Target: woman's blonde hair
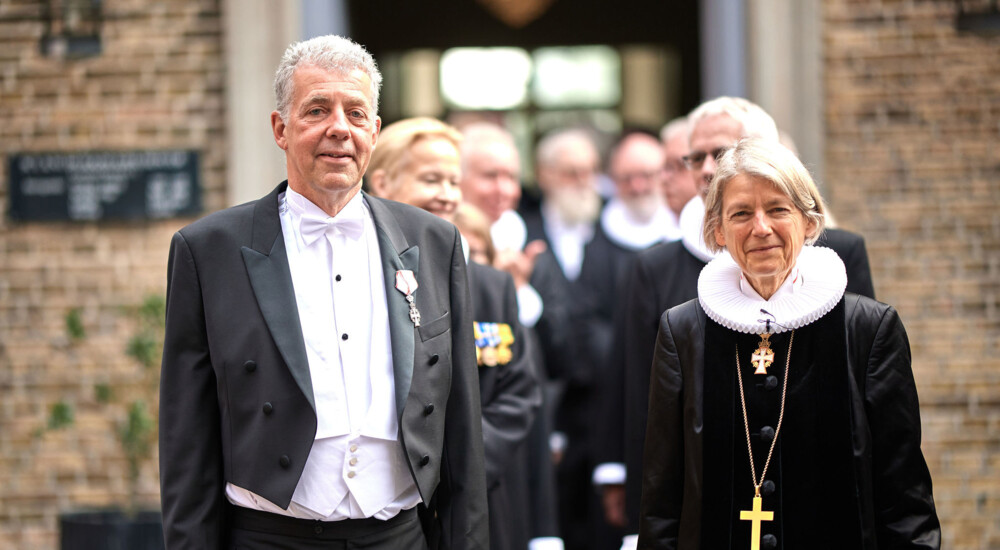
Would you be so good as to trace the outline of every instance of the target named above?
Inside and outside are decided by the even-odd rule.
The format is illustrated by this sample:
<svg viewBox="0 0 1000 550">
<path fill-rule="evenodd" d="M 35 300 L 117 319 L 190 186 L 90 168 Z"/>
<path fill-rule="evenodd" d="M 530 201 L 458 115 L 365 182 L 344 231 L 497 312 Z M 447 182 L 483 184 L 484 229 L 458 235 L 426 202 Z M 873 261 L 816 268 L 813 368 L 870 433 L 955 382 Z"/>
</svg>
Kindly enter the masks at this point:
<svg viewBox="0 0 1000 550">
<path fill-rule="evenodd" d="M 765 179 L 786 195 L 814 226 L 812 234 L 806 235 L 805 244 L 813 244 L 825 227 L 826 206 L 809 172 L 793 153 L 775 140 L 755 138 L 743 138 L 719 160 L 717 171 L 711 183 L 705 202 L 706 209 L 703 227 L 703 238 L 710 251 L 719 252 L 724 248 L 716 242 L 715 233 L 722 223 L 722 200 L 726 185 L 739 175 Z"/>
<path fill-rule="evenodd" d="M 366 173 L 371 174 L 378 170 L 384 170 L 386 179 L 391 180 L 403 166 L 405 154 L 413 144 L 422 139 L 440 138 L 449 141 L 458 149 L 462 140 L 462 134 L 455 128 L 439 120 L 428 117 L 417 117 L 401 120 L 387 126 L 381 130 L 376 146 L 372 154 L 368 168 Z"/>
</svg>

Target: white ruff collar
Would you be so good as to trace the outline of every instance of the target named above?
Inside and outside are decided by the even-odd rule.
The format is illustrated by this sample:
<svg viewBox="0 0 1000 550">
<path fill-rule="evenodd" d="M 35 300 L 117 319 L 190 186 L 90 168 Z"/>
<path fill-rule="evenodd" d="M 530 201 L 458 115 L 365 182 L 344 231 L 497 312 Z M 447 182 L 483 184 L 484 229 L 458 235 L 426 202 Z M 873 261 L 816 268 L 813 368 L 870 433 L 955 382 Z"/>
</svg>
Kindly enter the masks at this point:
<svg viewBox="0 0 1000 550">
<path fill-rule="evenodd" d="M 704 262 L 708 262 L 714 259 L 717 255 L 709 249 L 704 242 L 702 229 L 705 213 L 705 207 L 701 194 L 696 194 L 682 209 L 679 219 L 679 227 L 682 234 L 681 238 L 683 246 L 694 256 Z"/>
<path fill-rule="evenodd" d="M 759 300 L 748 297 L 740 289 L 741 270 L 728 252 L 721 254 L 705 266 L 699 275 L 698 286 L 699 302 L 708 317 L 725 327 L 742 333 L 759 334 L 766 331 L 764 309 L 771 314 L 771 333 L 780 333 L 805 326 L 819 319 L 834 308 L 843 296 L 847 282 L 846 270 L 842 261 L 834 251 L 825 247 L 803 246 L 796 263 L 803 284 L 795 292 L 775 294 L 772 300 Z"/>
<path fill-rule="evenodd" d="M 607 236 L 615 243 L 625 248 L 633 250 L 642 250 L 664 239 L 665 228 L 672 223 L 671 214 L 665 206 L 661 206 L 649 221 L 644 223 L 637 220 L 631 215 L 623 201 L 617 198 L 613 198 L 607 203 L 602 211 L 600 219 L 601 226 Z"/>
</svg>

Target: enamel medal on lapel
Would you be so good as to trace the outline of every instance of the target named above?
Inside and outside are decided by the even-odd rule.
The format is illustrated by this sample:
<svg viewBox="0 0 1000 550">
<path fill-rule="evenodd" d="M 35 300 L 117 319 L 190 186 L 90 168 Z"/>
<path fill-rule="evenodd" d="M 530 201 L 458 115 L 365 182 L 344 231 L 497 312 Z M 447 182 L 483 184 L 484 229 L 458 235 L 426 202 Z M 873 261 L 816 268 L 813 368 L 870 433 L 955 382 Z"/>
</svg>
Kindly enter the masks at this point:
<svg viewBox="0 0 1000 550">
<path fill-rule="evenodd" d="M 419 286 L 411 270 L 398 270 L 396 274 L 395 288 L 404 294 L 409 306 L 409 316 L 415 327 L 420 327 L 420 314 L 415 305 L 413 293 Z"/>
</svg>

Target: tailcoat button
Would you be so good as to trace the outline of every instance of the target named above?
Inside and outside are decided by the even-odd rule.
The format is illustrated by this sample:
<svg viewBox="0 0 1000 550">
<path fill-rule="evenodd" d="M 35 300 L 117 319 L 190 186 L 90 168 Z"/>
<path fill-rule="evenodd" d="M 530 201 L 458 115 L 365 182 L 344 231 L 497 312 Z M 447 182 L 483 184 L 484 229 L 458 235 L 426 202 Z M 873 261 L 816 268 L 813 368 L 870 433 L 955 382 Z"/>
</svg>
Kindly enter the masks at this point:
<svg viewBox="0 0 1000 550">
<path fill-rule="evenodd" d="M 428 365 L 435 365 L 439 360 L 439 355 L 437 354 L 433 354 L 430 358 L 428 363 L 430 364 Z"/>
<path fill-rule="evenodd" d="M 428 465 L 430 461 L 430 457 L 427 455 L 423 455 L 425 456 L 422 456 L 419 462 L 419 466 L 424 466 Z"/>
<path fill-rule="evenodd" d="M 761 428 L 760 435 L 763 441 L 768 442 L 772 441 L 775 436 L 775 432 L 773 428 L 769 426 L 765 426 Z"/>
<path fill-rule="evenodd" d="M 282 455 L 279 459 L 279 465 L 284 468 L 288 468 L 290 466 L 291 462 L 290 458 L 286 455 Z"/>
<path fill-rule="evenodd" d="M 272 413 L 273 409 L 273 405 L 269 402 L 265 402 L 262 407 L 262 409 L 263 413 L 268 415 Z"/>
<path fill-rule="evenodd" d="M 761 548 L 769 550 L 777 548 L 777 539 L 775 535 L 771 534 L 765 534 L 761 539 Z"/>
<path fill-rule="evenodd" d="M 324 529 L 322 525 L 318 524 L 316 524 L 314 528 L 314 533 L 318 535 L 323 533 Z"/>
<path fill-rule="evenodd" d="M 433 412 L 435 408 L 433 404 L 429 404 L 425 406 L 424 411 L 424 415 L 429 415 Z"/>
<path fill-rule="evenodd" d="M 244 367 L 247 372 L 251 372 L 251 373 L 255 371 L 257 367 L 256 363 L 252 360 L 249 360 L 244 363 Z"/>
<path fill-rule="evenodd" d="M 761 492 L 763 496 L 769 496 L 773 494 L 775 490 L 775 485 L 773 481 L 769 480 L 765 480 L 761 486 Z"/>
<path fill-rule="evenodd" d="M 764 387 L 767 390 L 772 390 L 776 388 L 778 384 L 778 381 L 775 375 L 768 375 L 765 380 Z"/>
</svg>

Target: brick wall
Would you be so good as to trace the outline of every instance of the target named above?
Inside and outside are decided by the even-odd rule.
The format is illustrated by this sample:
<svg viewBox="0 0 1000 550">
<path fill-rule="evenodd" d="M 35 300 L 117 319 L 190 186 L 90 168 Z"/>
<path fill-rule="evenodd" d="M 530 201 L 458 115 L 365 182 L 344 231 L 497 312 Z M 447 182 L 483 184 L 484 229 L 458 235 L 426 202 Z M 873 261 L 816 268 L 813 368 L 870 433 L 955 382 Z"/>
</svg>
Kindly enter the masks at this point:
<svg viewBox="0 0 1000 550">
<path fill-rule="evenodd" d="M 936 501 L 943 524 L 944 547 L 954 550 L 1000 548 L 1000 69 L 1000 38 L 960 34 L 954 29 L 955 3 L 951 1 L 871 1 L 825 0 L 824 11 L 827 189 L 841 224 L 866 235 L 878 298 L 897 307 L 909 333 L 922 412 L 925 454 L 933 477 Z"/>
<path fill-rule="evenodd" d="M 0 549 L 44 549 L 57 547 L 57 519 L 60 512 L 125 503 L 128 497 L 127 466 L 116 435 L 131 398 L 154 393 L 142 391 L 142 367 L 124 353 L 126 341 L 138 330 L 128 307 L 164 290 L 167 249 L 171 233 L 188 221 L 71 223 L 14 223 L 6 219 L 9 190 L 6 157 L 0 157 L 0 390 Z M 42 56 L 38 45 L 44 31 L 41 1 L 2 0 L 0 12 L 0 153 L 61 151 L 194 149 L 199 152 L 205 211 L 225 206 L 224 71 L 219 0 L 103 0 L 102 55 L 75 61 Z M 158 481 L 155 457 L 141 467 L 139 501 L 158 506 Z M 73 413 L 73 423 L 61 429 L 47 429 L 52 405 L 66 404 Z M 77 309 L 86 336 L 74 341 L 65 328 L 68 311 Z M 104 403 L 95 388 L 102 385 L 114 387 L 109 400 Z"/>
</svg>

